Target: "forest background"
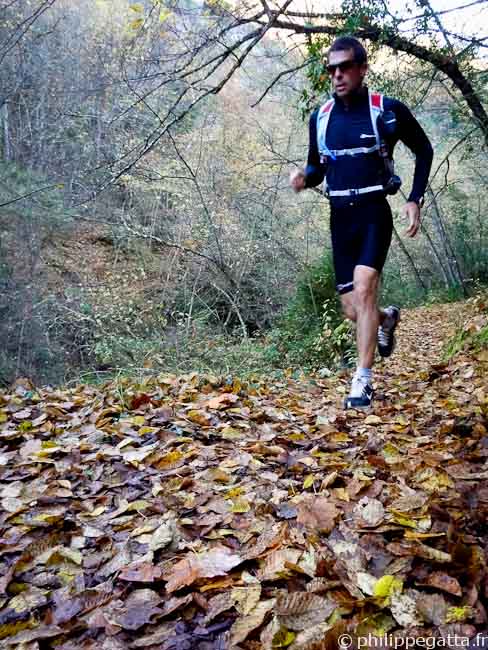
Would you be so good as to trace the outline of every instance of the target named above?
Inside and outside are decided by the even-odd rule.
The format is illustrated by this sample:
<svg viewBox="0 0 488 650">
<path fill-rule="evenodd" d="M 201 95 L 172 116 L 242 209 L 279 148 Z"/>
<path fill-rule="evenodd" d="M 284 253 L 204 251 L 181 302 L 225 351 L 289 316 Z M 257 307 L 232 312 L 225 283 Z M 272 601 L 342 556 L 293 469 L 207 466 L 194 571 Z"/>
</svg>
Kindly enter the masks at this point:
<svg viewBox="0 0 488 650">
<path fill-rule="evenodd" d="M 348 0 L 335 4 L 293 0 L 244 2 L 176 0 L 0 0 L 0 373 L 0 385 L 23 375 L 42 383 L 102 379 L 121 373 L 136 375 L 162 371 L 252 374 L 315 369 L 327 374 L 354 357 L 347 325 L 341 319 L 334 294 L 328 230 L 328 205 L 318 188 L 295 195 L 288 185 L 289 172 L 305 162 L 308 148 L 308 115 L 331 91 L 321 62 L 334 36 L 346 33 L 362 38 L 370 55 L 369 86 L 407 103 L 430 137 L 436 152 L 419 237 L 407 241 L 399 212 L 411 185 L 414 162 L 411 153 L 400 144 L 394 157 L 403 182 L 402 192 L 391 200 L 395 221 L 394 239 L 383 281 L 382 295 L 403 306 L 466 296 L 488 282 L 487 159 L 488 4 L 485 0 L 448 2 L 417 0 L 404 4 Z"/>
</svg>

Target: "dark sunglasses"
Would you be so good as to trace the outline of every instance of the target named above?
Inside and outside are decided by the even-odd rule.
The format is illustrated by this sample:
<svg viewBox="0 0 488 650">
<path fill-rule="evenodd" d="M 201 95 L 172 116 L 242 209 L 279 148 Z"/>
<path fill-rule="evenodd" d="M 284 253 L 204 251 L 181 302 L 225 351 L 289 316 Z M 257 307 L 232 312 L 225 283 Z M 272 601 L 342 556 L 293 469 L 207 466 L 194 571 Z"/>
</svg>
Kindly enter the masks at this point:
<svg viewBox="0 0 488 650">
<path fill-rule="evenodd" d="M 341 62 L 337 64 L 329 64 L 325 66 L 327 71 L 329 75 L 333 76 L 338 68 L 342 74 L 352 69 L 357 63 L 353 60 L 347 60 Z"/>
</svg>

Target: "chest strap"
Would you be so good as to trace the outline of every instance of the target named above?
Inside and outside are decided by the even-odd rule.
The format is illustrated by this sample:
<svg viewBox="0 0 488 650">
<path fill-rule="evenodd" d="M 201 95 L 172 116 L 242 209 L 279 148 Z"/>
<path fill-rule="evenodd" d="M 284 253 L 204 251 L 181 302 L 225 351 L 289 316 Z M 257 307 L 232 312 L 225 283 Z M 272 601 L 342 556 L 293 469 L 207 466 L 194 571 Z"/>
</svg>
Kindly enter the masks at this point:
<svg viewBox="0 0 488 650">
<path fill-rule="evenodd" d="M 359 147 L 347 149 L 335 150 L 330 150 L 331 153 L 335 154 L 335 156 L 344 156 L 348 155 L 353 156 L 359 154 L 365 154 L 372 153 L 379 150 L 379 145 L 374 145 L 370 147 Z"/>
<path fill-rule="evenodd" d="M 372 192 L 380 191 L 384 191 L 383 185 L 377 185 L 354 189 L 338 190 L 328 190 L 328 196 L 333 197 L 343 196 L 352 197 L 356 195 L 364 194 Z"/>
</svg>

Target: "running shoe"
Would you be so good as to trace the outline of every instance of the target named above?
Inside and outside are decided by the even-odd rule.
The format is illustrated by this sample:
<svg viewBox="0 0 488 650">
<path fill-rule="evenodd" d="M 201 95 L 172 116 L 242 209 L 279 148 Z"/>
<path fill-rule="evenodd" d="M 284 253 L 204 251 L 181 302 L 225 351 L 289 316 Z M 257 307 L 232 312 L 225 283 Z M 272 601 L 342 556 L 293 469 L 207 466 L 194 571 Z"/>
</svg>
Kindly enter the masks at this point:
<svg viewBox="0 0 488 650">
<path fill-rule="evenodd" d="M 352 381 L 351 390 L 349 395 L 344 402 L 344 408 L 348 409 L 353 408 L 366 408 L 371 406 L 374 392 L 372 385 L 364 378 L 355 376 Z"/>
<path fill-rule="evenodd" d="M 400 320 L 400 309 L 395 306 L 389 306 L 384 310 L 387 316 L 383 322 L 383 324 L 378 327 L 377 341 L 378 351 L 381 357 L 385 358 L 391 355 L 395 346 L 395 339 L 394 332 Z"/>
</svg>

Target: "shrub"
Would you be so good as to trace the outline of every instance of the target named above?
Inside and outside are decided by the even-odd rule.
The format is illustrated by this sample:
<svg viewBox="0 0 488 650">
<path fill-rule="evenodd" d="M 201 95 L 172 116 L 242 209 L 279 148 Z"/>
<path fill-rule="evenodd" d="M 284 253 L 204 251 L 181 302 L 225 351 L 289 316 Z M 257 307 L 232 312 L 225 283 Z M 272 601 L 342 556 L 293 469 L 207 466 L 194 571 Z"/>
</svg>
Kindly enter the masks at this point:
<svg viewBox="0 0 488 650">
<path fill-rule="evenodd" d="M 449 360 L 459 352 L 466 350 L 475 351 L 488 348 L 488 294 L 486 290 L 465 302 L 465 310 L 470 314 L 463 324 L 454 335 L 447 342 L 444 349 L 444 359 Z"/>
<path fill-rule="evenodd" d="M 316 369 L 324 366 L 332 368 L 342 364 L 349 364 L 353 355 L 353 341 L 349 323 L 343 320 L 339 300 L 336 293 L 334 275 L 330 254 L 326 254 L 302 274 L 298 281 L 295 295 L 278 324 L 267 337 L 268 344 L 267 355 L 270 363 L 281 366 L 298 365 L 305 369 Z"/>
</svg>

